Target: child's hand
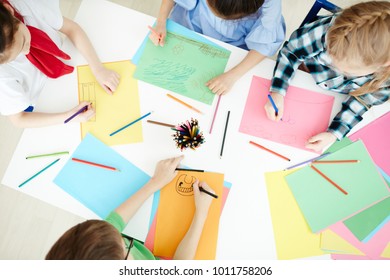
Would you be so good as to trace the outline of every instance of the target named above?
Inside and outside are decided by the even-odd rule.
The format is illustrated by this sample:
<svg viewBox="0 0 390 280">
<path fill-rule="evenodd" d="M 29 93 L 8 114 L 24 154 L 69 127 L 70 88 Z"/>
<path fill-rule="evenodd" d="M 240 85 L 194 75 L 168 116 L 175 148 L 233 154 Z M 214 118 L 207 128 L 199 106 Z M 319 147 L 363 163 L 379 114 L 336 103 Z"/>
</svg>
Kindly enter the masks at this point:
<svg viewBox="0 0 390 280">
<path fill-rule="evenodd" d="M 93 72 L 96 79 L 103 89 L 110 95 L 112 95 L 118 87 L 120 79 L 120 75 L 116 72 L 112 70 L 108 69 L 103 66 L 98 69 L 94 71 Z"/>
<path fill-rule="evenodd" d="M 278 121 L 282 119 L 284 111 L 284 96 L 278 93 L 272 92 L 270 94 L 275 104 L 278 109 L 278 111 L 277 116 L 275 110 L 271 103 L 269 99 L 267 101 L 264 107 L 266 112 L 266 114 L 269 119 L 274 121 Z"/>
<path fill-rule="evenodd" d="M 227 93 L 232 88 L 234 84 L 237 81 L 237 77 L 228 71 L 208 81 L 205 85 L 215 94 L 219 95 L 223 95 Z"/>
<path fill-rule="evenodd" d="M 84 107 L 84 106 L 88 106 L 86 110 L 83 112 L 74 117 L 70 122 L 85 122 L 95 115 L 95 112 L 90 102 L 84 101 L 77 106 L 68 112 L 69 116 L 68 117 L 72 116 L 74 114 Z"/>
<path fill-rule="evenodd" d="M 157 186 L 156 190 L 160 189 L 172 181 L 177 174 L 177 171 L 175 170 L 178 166 L 181 161 L 184 157 L 185 156 L 178 156 L 180 157 L 176 157 L 163 160 L 159 161 L 156 166 L 154 174 L 151 179 L 152 182 Z"/>
<path fill-rule="evenodd" d="M 214 198 L 209 195 L 205 193 L 200 191 L 199 189 L 200 185 L 204 189 L 214 194 L 215 193 L 205 182 L 201 182 L 199 183 L 198 179 L 194 182 L 193 186 L 194 196 L 195 202 L 196 214 L 203 217 L 204 218 L 206 218 L 208 213 L 209 208 Z"/>
<path fill-rule="evenodd" d="M 150 40 L 152 41 L 155 46 L 159 46 L 163 47 L 165 42 L 166 32 L 166 25 L 165 21 L 164 23 L 157 22 L 155 27 L 154 28 L 153 27 L 149 36 Z"/>
<path fill-rule="evenodd" d="M 327 146 L 333 143 L 337 140 L 337 137 L 333 134 L 329 132 L 322 132 L 324 133 L 320 133 L 310 138 L 305 146 L 306 148 L 311 149 L 315 151 L 320 152 Z"/>
</svg>

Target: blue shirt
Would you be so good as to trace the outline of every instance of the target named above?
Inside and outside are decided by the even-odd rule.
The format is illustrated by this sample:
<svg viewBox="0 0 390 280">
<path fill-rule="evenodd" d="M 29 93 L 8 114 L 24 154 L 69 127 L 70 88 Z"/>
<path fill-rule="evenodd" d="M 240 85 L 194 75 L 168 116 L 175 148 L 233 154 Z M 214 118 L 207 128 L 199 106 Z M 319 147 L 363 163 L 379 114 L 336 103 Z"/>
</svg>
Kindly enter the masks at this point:
<svg viewBox="0 0 390 280">
<path fill-rule="evenodd" d="M 344 94 L 348 94 L 358 89 L 375 78 L 373 74 L 365 76 L 346 76 L 332 66 L 331 59 L 326 50 L 326 35 L 329 28 L 333 23 L 335 18 L 338 14 L 330 16 L 322 17 L 316 21 L 305 25 L 293 32 L 289 40 L 280 51 L 277 60 L 271 85 L 270 91 L 279 93 L 285 95 L 288 87 L 297 69 L 301 63 L 305 64 L 318 85 L 322 88 Z M 358 123 L 363 119 L 363 114 L 372 106 L 381 104 L 389 100 L 390 90 L 390 80 L 388 80 L 377 91 L 368 93 L 357 97 L 350 96 L 343 102 L 341 111 L 335 117 L 327 130 L 332 133 L 340 140 Z"/>
<path fill-rule="evenodd" d="M 176 22 L 190 29 L 216 39 L 245 49 L 254 50 L 266 56 L 271 56 L 275 54 L 285 39 L 285 24 L 284 19 L 281 13 L 281 0 L 265 0 L 263 5 L 256 13 L 240 19 L 228 20 L 217 17 L 209 8 L 206 0 L 175 0 L 176 3 L 171 13 L 170 18 Z"/>
</svg>

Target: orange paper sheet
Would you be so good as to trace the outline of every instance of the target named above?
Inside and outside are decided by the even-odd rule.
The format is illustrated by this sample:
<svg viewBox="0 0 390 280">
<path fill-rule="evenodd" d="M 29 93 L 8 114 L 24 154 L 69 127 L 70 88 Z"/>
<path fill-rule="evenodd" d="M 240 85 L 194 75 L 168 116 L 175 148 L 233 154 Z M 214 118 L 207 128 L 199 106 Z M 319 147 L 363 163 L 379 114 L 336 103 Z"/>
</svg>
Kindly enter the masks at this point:
<svg viewBox="0 0 390 280">
<path fill-rule="evenodd" d="M 196 178 L 207 183 L 215 192 L 218 196 L 218 199 L 213 199 L 203 231 L 201 236 L 196 254 L 195 259 L 215 259 L 218 234 L 219 222 L 221 211 L 224 175 L 219 173 L 206 172 L 202 173 L 198 172 L 187 172 L 179 172 L 176 178 L 169 184 L 162 189 L 161 192 L 159 207 L 157 213 L 157 219 L 154 249 L 154 255 L 165 258 L 172 258 L 175 252 L 177 247 L 190 227 L 194 215 L 195 209 L 192 185 Z"/>
</svg>

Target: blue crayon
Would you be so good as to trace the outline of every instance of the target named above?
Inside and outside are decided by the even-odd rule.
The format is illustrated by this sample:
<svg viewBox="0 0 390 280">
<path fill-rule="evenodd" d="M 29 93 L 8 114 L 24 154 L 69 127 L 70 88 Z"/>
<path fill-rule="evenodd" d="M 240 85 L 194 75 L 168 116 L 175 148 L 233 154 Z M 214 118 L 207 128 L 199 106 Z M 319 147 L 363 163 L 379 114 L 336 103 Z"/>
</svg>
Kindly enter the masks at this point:
<svg viewBox="0 0 390 280">
<path fill-rule="evenodd" d="M 275 115 L 278 116 L 278 109 L 275 103 L 274 102 L 274 101 L 271 96 L 272 95 L 268 94 L 268 97 L 275 111 Z"/>
</svg>

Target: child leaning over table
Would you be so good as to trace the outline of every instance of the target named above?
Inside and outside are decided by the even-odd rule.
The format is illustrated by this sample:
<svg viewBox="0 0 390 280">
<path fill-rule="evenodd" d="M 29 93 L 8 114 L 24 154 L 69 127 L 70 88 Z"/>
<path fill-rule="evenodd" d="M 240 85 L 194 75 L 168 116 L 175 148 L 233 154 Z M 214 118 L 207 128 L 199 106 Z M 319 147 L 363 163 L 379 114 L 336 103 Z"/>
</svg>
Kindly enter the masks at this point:
<svg viewBox="0 0 390 280">
<path fill-rule="evenodd" d="M 243 0 L 162 0 L 162 2 L 155 29 L 156 33 L 152 32 L 150 37 L 154 44 L 163 46 L 166 33 L 166 21 L 168 16 L 174 21 L 190 29 L 219 40 L 245 49 L 249 51 L 245 58 L 238 64 L 228 71 L 210 80 L 206 84 L 212 92 L 219 95 L 225 94 L 231 89 L 235 82 L 253 67 L 262 61 L 265 57 L 274 55 L 282 44 L 285 38 L 285 25 L 283 17 L 281 13 L 281 0 L 255 0 L 251 1 Z"/>
<path fill-rule="evenodd" d="M 322 17 L 316 21 L 305 25 L 294 32 L 279 53 L 270 89 L 271 95 L 279 111 L 276 115 L 272 105 L 268 100 L 265 106 L 266 114 L 270 120 L 280 121 L 283 116 L 284 96 L 298 66 L 302 63 L 307 67 L 310 73 L 320 87 L 343 94 L 349 95 L 342 105 L 342 109 L 334 118 L 327 131 L 311 137 L 308 141 L 306 147 L 316 151 L 320 151 L 337 140 L 341 140 L 355 125 L 361 121 L 364 113 L 372 106 L 384 103 L 389 99 L 390 89 L 390 2 L 380 1 L 371 1 L 357 4 L 334 15 Z"/>
<path fill-rule="evenodd" d="M 107 69 L 102 65 L 87 36 L 78 24 L 62 16 L 59 7 L 59 0 L 0 0 L 0 113 L 8 117 L 14 125 L 21 127 L 37 127 L 63 123 L 69 117 L 87 105 L 89 105 L 87 110 L 76 117 L 71 121 L 85 121 L 92 117 L 94 112 L 89 103 L 85 102 L 66 112 L 50 114 L 46 113 L 32 112 L 33 108 L 48 77 L 57 78 L 73 71 L 73 67 L 63 63 L 60 59 L 69 59 L 71 58 L 57 47 L 61 45 L 61 38 L 58 31 L 66 35 L 85 58 L 90 65 L 93 73 L 101 86 L 110 94 L 115 90 L 119 82 L 119 75 L 115 72 Z"/>
<path fill-rule="evenodd" d="M 86 221 L 73 227 L 63 234 L 46 255 L 46 259 L 55 260 L 106 260 L 123 259 L 150 260 L 156 259 L 154 255 L 141 243 L 136 240 L 122 236 L 121 233 L 128 222 L 148 197 L 172 181 L 176 175 L 176 169 L 183 157 L 183 156 L 160 161 L 157 165 L 153 176 L 150 181 L 109 215 L 105 221 L 95 220 Z M 177 248 L 173 258 L 176 259 L 194 259 L 200 238 L 208 213 L 209 208 L 213 198 L 209 195 L 199 191 L 200 185 L 209 192 L 214 193 L 212 189 L 205 183 L 196 181 L 193 186 L 194 191 L 195 209 L 195 213 L 191 224 L 186 234 Z"/>
</svg>

